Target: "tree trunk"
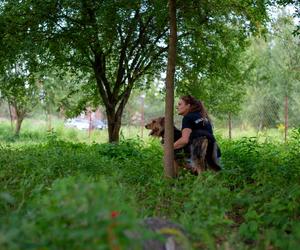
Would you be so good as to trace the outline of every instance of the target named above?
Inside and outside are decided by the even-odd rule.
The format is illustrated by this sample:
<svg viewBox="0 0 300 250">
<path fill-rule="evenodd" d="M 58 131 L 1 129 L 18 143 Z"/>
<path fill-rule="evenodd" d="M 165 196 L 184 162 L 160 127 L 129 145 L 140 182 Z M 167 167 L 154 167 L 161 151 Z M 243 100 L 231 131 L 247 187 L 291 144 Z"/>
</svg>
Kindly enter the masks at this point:
<svg viewBox="0 0 300 250">
<path fill-rule="evenodd" d="M 119 142 L 119 133 L 121 126 L 121 122 L 122 116 L 126 103 L 127 103 L 132 90 L 134 81 L 132 79 L 128 80 L 127 87 L 121 92 L 121 82 L 116 82 L 114 87 L 112 90 L 110 83 L 107 79 L 105 75 L 105 57 L 102 53 L 95 55 L 95 61 L 93 65 L 95 76 L 97 81 L 97 85 L 99 93 L 105 107 L 106 112 L 107 116 L 108 126 L 108 134 L 110 143 L 115 142 Z"/>
<path fill-rule="evenodd" d="M 120 115 L 116 112 L 114 110 L 110 110 L 106 109 L 107 118 L 108 124 L 108 129 L 109 143 L 115 142 L 119 142 L 119 133 L 121 126 L 121 115 Z"/>
<path fill-rule="evenodd" d="M 228 114 L 228 122 L 229 136 L 230 141 L 232 138 L 232 119 L 230 111 Z"/>
<path fill-rule="evenodd" d="M 144 122 L 144 100 L 145 96 L 143 95 L 141 95 L 141 111 L 140 109 L 141 115 L 141 119 L 140 123 L 141 131 L 141 138 L 143 138 Z"/>
<path fill-rule="evenodd" d="M 16 120 L 15 135 L 16 136 L 18 137 L 20 133 L 22 123 L 24 119 L 24 116 L 20 115 L 18 115 Z"/>
<path fill-rule="evenodd" d="M 166 88 L 165 115 L 165 123 L 164 146 L 164 172 L 166 177 L 171 177 L 171 178 L 175 177 L 178 173 L 174 168 L 174 135 L 173 112 L 174 112 L 173 108 L 174 104 L 174 80 L 176 61 L 176 44 L 177 40 L 176 17 L 176 0 L 169 0 L 169 17 L 170 33 L 169 40 L 168 63 L 167 67 Z"/>
<path fill-rule="evenodd" d="M 13 126 L 14 128 L 13 123 L 13 119 L 14 121 L 12 114 L 11 106 L 8 100 L 8 105 L 10 117 L 11 126 L 11 130 L 13 133 Z"/>
<path fill-rule="evenodd" d="M 47 130 L 49 133 L 52 129 L 52 126 L 51 113 L 49 108 L 48 107 L 46 112 L 47 120 Z"/>
<path fill-rule="evenodd" d="M 285 116 L 284 128 L 285 126 L 284 133 L 285 131 L 284 135 L 284 139 L 285 143 L 287 142 L 288 132 L 288 97 L 286 94 L 285 99 L 285 113 L 284 118 Z"/>
</svg>

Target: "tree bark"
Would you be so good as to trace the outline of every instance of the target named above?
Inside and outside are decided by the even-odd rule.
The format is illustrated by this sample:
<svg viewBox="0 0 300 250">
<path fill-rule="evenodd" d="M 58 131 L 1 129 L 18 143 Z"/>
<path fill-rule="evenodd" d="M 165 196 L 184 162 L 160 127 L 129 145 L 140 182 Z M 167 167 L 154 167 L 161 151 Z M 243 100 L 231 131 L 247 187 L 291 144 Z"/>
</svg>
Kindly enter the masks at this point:
<svg viewBox="0 0 300 250">
<path fill-rule="evenodd" d="M 285 126 L 284 133 L 285 131 L 284 135 L 284 139 L 285 143 L 287 142 L 288 134 L 288 97 L 286 94 L 285 99 L 285 116 L 284 114 L 285 119 L 285 123 L 284 128 Z"/>
<path fill-rule="evenodd" d="M 229 131 L 228 129 L 229 133 L 229 138 L 231 141 L 232 137 L 232 117 L 230 111 L 228 114 L 228 127 Z"/>
<path fill-rule="evenodd" d="M 20 133 L 22 123 L 24 119 L 25 115 L 21 114 L 20 114 L 17 112 L 16 111 L 17 116 L 16 120 L 15 135 L 16 136 L 18 137 Z"/>
<path fill-rule="evenodd" d="M 52 129 L 52 125 L 51 114 L 50 109 L 48 106 L 46 110 L 47 122 L 47 130 L 49 133 Z"/>
<path fill-rule="evenodd" d="M 11 106 L 8 100 L 8 105 L 10 117 L 11 126 L 11 130 L 13 133 L 13 126 L 14 128 L 13 123 L 13 119 L 14 121 L 12 114 Z"/>
<path fill-rule="evenodd" d="M 169 39 L 168 62 L 167 68 L 166 87 L 165 115 L 165 123 L 164 146 L 164 170 L 165 176 L 171 178 L 175 177 L 178 173 L 174 168 L 174 127 L 173 121 L 174 103 L 174 80 L 176 61 L 176 46 L 177 38 L 176 15 L 176 0 L 169 0 L 169 16 L 170 34 Z"/>
<path fill-rule="evenodd" d="M 119 142 L 119 133 L 121 126 L 121 116 L 120 116 L 113 110 L 109 110 L 106 108 L 107 119 L 108 123 L 108 130 L 109 142 L 111 143 L 115 142 Z"/>
</svg>

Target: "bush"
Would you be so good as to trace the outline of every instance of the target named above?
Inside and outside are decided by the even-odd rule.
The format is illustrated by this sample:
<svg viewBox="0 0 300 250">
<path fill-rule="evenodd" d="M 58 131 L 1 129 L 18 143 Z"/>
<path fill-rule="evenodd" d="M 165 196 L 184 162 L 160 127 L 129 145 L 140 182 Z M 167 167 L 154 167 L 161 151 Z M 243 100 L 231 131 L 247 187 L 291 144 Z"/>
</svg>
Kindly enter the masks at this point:
<svg viewBox="0 0 300 250">
<path fill-rule="evenodd" d="M 139 241 L 130 239 L 130 232 L 137 231 L 137 222 L 135 213 L 129 205 L 132 201 L 127 194 L 125 195 L 121 188 L 115 185 L 109 184 L 101 178 L 95 182 L 90 178 L 81 176 L 64 178 L 53 182 L 51 189 L 47 194 L 35 197 L 23 215 L 12 215 L 5 223 L 1 223 L 0 244 L 0 249 L 118 249 L 132 247 L 131 249 L 137 249 Z"/>
</svg>

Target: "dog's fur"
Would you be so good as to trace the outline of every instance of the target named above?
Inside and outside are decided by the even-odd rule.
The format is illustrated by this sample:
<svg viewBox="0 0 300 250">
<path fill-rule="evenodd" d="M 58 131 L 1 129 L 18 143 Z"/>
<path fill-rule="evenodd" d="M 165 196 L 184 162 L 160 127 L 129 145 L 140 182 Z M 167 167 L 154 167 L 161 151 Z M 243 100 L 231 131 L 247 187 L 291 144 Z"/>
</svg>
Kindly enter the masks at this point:
<svg viewBox="0 0 300 250">
<path fill-rule="evenodd" d="M 145 128 L 151 130 L 149 134 L 150 136 L 159 137 L 161 138 L 162 145 L 164 142 L 164 135 L 165 125 L 164 127 L 165 122 L 165 118 L 163 117 L 157 117 L 159 118 L 151 119 L 153 120 L 149 123 L 145 125 Z M 174 141 L 177 141 L 181 136 L 181 131 L 177 128 L 174 125 Z"/>
<path fill-rule="evenodd" d="M 215 171 L 221 170 L 217 160 L 217 145 L 212 135 L 205 131 L 201 130 L 197 130 L 196 137 L 192 140 L 191 145 L 191 152 L 192 168 L 197 175 L 209 168 Z M 145 125 L 145 128 L 151 130 L 149 136 L 160 137 L 163 144 L 164 140 L 164 132 L 165 128 L 164 127 L 165 121 L 164 117 L 159 117 L 154 119 L 149 123 Z M 181 131 L 174 126 L 174 141 L 177 141 L 181 136 Z"/>
<path fill-rule="evenodd" d="M 201 131 L 201 136 L 198 137 L 194 139 L 193 140 L 191 144 L 191 153 L 192 167 L 197 170 L 196 171 L 198 175 L 199 174 L 209 168 L 215 171 L 219 171 L 222 169 L 221 168 L 218 163 L 217 154 L 217 144 L 214 139 L 211 138 L 211 136 L 207 135 Z"/>
</svg>

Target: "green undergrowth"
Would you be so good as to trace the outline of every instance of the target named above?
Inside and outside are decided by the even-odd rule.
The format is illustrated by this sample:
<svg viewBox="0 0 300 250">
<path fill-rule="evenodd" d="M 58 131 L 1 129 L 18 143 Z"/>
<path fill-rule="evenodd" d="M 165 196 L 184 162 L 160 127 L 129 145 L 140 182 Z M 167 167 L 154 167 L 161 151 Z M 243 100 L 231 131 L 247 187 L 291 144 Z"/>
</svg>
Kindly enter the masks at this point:
<svg viewBox="0 0 300 250">
<path fill-rule="evenodd" d="M 183 225 L 194 249 L 297 249 L 300 243 L 300 130 L 294 130 L 290 141 L 285 144 L 266 142 L 260 144 L 258 138 L 252 137 L 232 141 L 219 139 L 222 150 L 222 160 L 223 170 L 218 173 L 207 172 L 198 177 L 182 170 L 178 179 L 170 180 L 163 178 L 162 148 L 158 141 L 152 140 L 145 142 L 139 139 L 123 140 L 118 144 L 87 144 L 62 140 L 55 134 L 49 134 L 41 142 L 29 143 L 7 142 L 0 144 L 0 249 L 141 249 L 140 239 L 134 232 L 138 231 L 143 237 L 148 234 L 137 229 L 144 218 L 153 217 L 161 217 Z"/>
</svg>

